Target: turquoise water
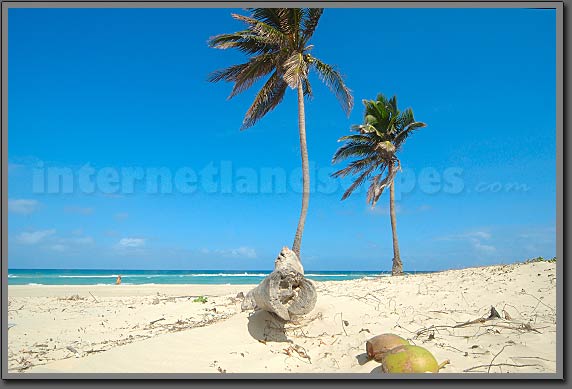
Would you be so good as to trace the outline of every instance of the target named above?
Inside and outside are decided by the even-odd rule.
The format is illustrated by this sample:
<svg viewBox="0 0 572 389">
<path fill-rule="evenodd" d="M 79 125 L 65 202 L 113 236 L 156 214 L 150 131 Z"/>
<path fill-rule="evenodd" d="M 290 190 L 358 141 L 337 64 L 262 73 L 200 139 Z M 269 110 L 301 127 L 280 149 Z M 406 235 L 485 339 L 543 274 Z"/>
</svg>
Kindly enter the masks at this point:
<svg viewBox="0 0 572 389">
<path fill-rule="evenodd" d="M 270 271 L 228 271 L 212 270 L 208 271 L 202 270 L 195 271 L 181 270 L 59 270 L 51 269 L 33 270 L 13 269 L 8 271 L 8 285 L 99 285 L 114 284 L 118 275 L 122 275 L 122 284 L 250 284 L 258 284 Z M 369 277 L 387 276 L 390 272 L 352 271 L 306 271 L 306 277 L 315 281 L 348 280 Z"/>
</svg>

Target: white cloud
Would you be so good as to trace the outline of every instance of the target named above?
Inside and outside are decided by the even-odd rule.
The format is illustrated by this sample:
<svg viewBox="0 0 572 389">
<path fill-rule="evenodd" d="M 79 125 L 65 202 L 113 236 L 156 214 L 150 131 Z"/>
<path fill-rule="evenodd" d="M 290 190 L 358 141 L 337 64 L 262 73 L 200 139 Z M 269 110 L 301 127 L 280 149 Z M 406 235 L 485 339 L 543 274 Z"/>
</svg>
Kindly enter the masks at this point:
<svg viewBox="0 0 572 389">
<path fill-rule="evenodd" d="M 257 254 L 255 249 L 253 248 L 242 246 L 244 247 L 234 248 L 236 249 L 216 250 L 216 253 L 226 257 L 239 258 L 248 258 L 252 259 L 257 258 Z"/>
<path fill-rule="evenodd" d="M 474 232 L 463 235 L 466 236 L 468 238 L 472 238 L 489 239 L 491 238 L 491 234 L 487 232 L 481 231 L 476 231 L 478 232 Z"/>
<path fill-rule="evenodd" d="M 74 237 L 55 239 L 55 243 L 48 247 L 49 249 L 60 252 L 63 252 L 71 250 L 76 250 L 81 249 L 82 246 L 93 245 L 95 242 L 93 238 L 89 236 L 74 236 Z"/>
<path fill-rule="evenodd" d="M 439 240 L 464 240 L 485 239 L 489 239 L 491 238 L 491 234 L 487 232 L 483 231 L 475 231 L 477 232 L 472 232 L 461 234 L 451 235 L 438 238 L 436 239 Z"/>
<path fill-rule="evenodd" d="M 470 243 L 474 249 L 484 254 L 488 254 L 496 252 L 496 247 L 492 245 L 483 243 L 483 241 L 487 241 L 491 239 L 492 235 L 488 232 L 484 231 L 474 231 L 468 233 L 453 235 L 437 238 L 437 240 L 454 241 L 452 240 L 464 241 Z"/>
<path fill-rule="evenodd" d="M 52 235 L 56 232 L 53 228 L 49 230 L 43 230 L 31 232 L 23 232 L 17 237 L 17 241 L 22 244 L 31 245 L 37 244 L 41 242 L 46 238 Z"/>
<path fill-rule="evenodd" d="M 482 244 L 482 243 L 478 241 L 474 241 L 476 242 L 473 242 L 474 248 L 482 252 L 487 253 L 491 253 L 496 251 L 496 249 L 494 246 L 490 245 Z"/>
<path fill-rule="evenodd" d="M 51 246 L 50 245 L 50 249 L 54 250 L 55 251 L 62 252 L 67 251 L 68 247 L 62 244 L 55 244 Z"/>
<path fill-rule="evenodd" d="M 64 208 L 65 213 L 84 215 L 91 215 L 95 209 L 88 207 L 69 206 Z"/>
<path fill-rule="evenodd" d="M 145 239 L 141 238 L 121 238 L 118 244 L 120 247 L 129 248 L 134 248 L 143 247 L 145 244 Z"/>
<path fill-rule="evenodd" d="M 38 200 L 22 199 L 14 199 L 8 201 L 8 208 L 10 212 L 27 215 L 32 213 L 36 211 L 39 204 Z"/>
<path fill-rule="evenodd" d="M 254 258 L 258 257 L 255 249 L 247 247 L 239 247 L 241 248 L 231 250 L 231 255 L 238 257 Z"/>
<path fill-rule="evenodd" d="M 424 212 L 432 210 L 432 206 L 427 204 L 424 204 L 420 206 L 416 209 L 420 212 Z"/>
</svg>

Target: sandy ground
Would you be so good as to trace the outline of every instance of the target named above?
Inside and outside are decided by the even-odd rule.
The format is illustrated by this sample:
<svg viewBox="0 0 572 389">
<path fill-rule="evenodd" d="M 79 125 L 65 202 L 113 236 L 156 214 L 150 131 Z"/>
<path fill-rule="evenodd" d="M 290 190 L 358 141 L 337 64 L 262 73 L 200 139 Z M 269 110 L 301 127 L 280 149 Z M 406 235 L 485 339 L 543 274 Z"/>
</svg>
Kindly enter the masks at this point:
<svg viewBox="0 0 572 389">
<path fill-rule="evenodd" d="M 332 282 L 315 282 L 320 297 L 313 312 L 297 321 L 284 324 L 265 312 L 241 312 L 237 292 L 246 292 L 253 286 L 231 285 L 9 286 L 9 334 L 9 372 L 61 372 L 246 373 L 351 373 L 382 374 L 378 363 L 365 357 L 365 341 L 374 335 L 391 332 L 431 351 L 439 361 L 450 360 L 440 373 L 554 373 L 556 369 L 556 264 L 543 262 L 453 270 L 432 274 Z M 503 318 L 469 323 L 489 316 L 493 305 Z M 199 295 L 207 296 L 207 303 L 192 302 Z"/>
</svg>

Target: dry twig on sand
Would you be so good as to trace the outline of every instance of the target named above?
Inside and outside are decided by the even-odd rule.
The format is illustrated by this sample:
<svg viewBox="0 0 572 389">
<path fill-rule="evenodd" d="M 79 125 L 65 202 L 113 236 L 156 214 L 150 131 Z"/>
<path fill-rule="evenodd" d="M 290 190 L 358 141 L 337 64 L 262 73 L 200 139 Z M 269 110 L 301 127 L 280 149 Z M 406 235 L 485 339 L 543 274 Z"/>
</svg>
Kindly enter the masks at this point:
<svg viewBox="0 0 572 389">
<path fill-rule="evenodd" d="M 502 317 L 500 315 L 494 307 L 495 306 L 491 306 L 490 315 L 486 318 L 483 317 L 454 326 L 453 328 L 458 328 L 470 325 L 479 323 L 483 323 L 489 320 L 500 318 L 499 319 Z"/>
<path fill-rule="evenodd" d="M 501 364 L 488 364 L 475 366 L 467 369 L 464 369 L 463 372 L 469 372 L 477 369 L 482 368 L 499 367 L 505 366 L 512 367 L 519 367 L 517 368 L 526 367 L 532 367 L 534 366 L 539 367 L 542 365 L 536 364 L 525 364 L 521 365 L 504 363 L 499 363 Z"/>
<path fill-rule="evenodd" d="M 334 319 L 338 314 L 340 315 L 341 325 L 344 332 L 347 337 L 348 335 L 345 329 L 345 326 L 349 325 L 349 322 L 343 320 L 343 313 L 341 312 L 334 314 Z"/>
<path fill-rule="evenodd" d="M 91 292 L 89 292 L 89 293 L 93 299 L 94 299 L 96 303 L 100 303 L 99 302 Z"/>
<path fill-rule="evenodd" d="M 513 345 L 504 345 L 501 350 L 496 354 L 494 356 L 489 365 L 489 367 L 487 371 L 487 373 L 490 373 L 490 369 L 492 366 L 495 359 L 503 352 L 506 347 L 509 347 Z"/>
</svg>

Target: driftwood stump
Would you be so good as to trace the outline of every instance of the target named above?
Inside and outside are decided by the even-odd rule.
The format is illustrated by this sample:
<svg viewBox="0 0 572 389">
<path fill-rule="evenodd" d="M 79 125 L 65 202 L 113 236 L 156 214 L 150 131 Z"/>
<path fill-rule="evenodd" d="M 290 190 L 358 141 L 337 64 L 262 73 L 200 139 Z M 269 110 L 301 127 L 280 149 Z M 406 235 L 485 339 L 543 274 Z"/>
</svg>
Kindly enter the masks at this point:
<svg viewBox="0 0 572 389">
<path fill-rule="evenodd" d="M 246 295 L 241 307 L 243 311 L 247 310 L 256 309 L 264 310 L 275 314 L 283 320 L 288 321 L 294 316 L 304 315 L 312 311 L 316 304 L 317 296 L 315 288 L 311 281 L 307 280 L 304 276 L 304 271 L 301 262 L 295 253 L 287 247 L 284 247 L 275 262 L 275 268 L 273 272 L 266 277 L 257 287 L 253 289 Z"/>
</svg>

